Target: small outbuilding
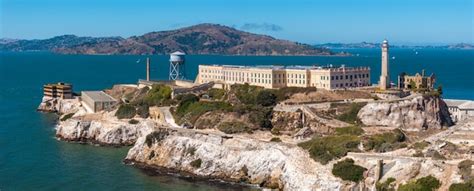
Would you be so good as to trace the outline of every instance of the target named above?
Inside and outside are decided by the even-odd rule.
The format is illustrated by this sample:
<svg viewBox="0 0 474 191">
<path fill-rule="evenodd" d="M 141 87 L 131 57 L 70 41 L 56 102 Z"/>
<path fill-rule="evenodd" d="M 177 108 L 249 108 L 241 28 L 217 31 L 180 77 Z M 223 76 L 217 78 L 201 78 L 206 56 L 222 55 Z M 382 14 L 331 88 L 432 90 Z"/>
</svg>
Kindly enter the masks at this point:
<svg viewBox="0 0 474 191">
<path fill-rule="evenodd" d="M 107 110 L 112 108 L 113 107 L 117 104 L 117 100 L 115 99 L 109 95 L 102 91 L 82 91 L 81 94 L 81 99 L 84 104 L 88 110 L 95 113 L 103 110 Z"/>
<path fill-rule="evenodd" d="M 452 118 L 454 122 L 456 122 L 464 120 L 471 117 L 474 117 L 474 101 L 468 100 L 445 99 L 444 99 L 447 105 Z"/>
</svg>

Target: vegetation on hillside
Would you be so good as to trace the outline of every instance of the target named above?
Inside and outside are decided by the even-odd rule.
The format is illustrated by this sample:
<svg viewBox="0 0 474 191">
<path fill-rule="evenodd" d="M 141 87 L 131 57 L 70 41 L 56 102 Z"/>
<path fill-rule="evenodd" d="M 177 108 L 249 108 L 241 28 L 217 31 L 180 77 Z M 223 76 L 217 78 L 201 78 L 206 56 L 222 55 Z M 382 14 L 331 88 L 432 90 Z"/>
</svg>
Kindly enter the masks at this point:
<svg viewBox="0 0 474 191">
<path fill-rule="evenodd" d="M 61 121 L 65 121 L 71 118 L 75 113 L 69 113 L 65 115 L 59 120 Z"/>
<path fill-rule="evenodd" d="M 377 182 L 376 185 L 376 190 L 379 191 L 395 191 L 395 186 L 394 182 L 397 180 L 395 178 L 389 177 L 391 178 L 386 178 L 388 179 L 384 182 Z"/>
<path fill-rule="evenodd" d="M 400 185 L 398 189 L 398 191 L 433 191 L 437 189 L 441 186 L 441 182 L 439 180 L 434 177 L 430 175 L 430 176 L 423 177 L 416 180 L 409 181 L 408 183 Z"/>
<path fill-rule="evenodd" d="M 359 151 L 358 146 L 360 143 L 360 139 L 358 136 L 350 135 L 331 135 L 333 136 L 319 137 L 315 137 L 308 141 L 297 144 L 303 148 L 307 150 L 312 158 L 316 161 L 322 164 L 326 164 L 330 161 L 334 159 L 340 158 L 344 156 L 349 152 L 352 151 L 356 152 Z"/>
<path fill-rule="evenodd" d="M 449 190 L 450 191 L 470 191 L 474 190 L 474 178 L 473 180 L 467 181 L 466 181 L 463 183 L 455 183 L 450 185 Z"/>
<path fill-rule="evenodd" d="M 129 119 L 133 118 L 136 114 L 136 110 L 135 107 L 130 104 L 121 104 L 115 114 L 115 116 L 119 119 Z"/>
<path fill-rule="evenodd" d="M 333 165 L 332 174 L 344 180 L 349 181 L 356 182 L 360 182 L 363 178 L 363 174 L 367 169 L 358 165 L 354 165 L 354 160 L 347 158 L 347 159 L 340 161 Z"/>
<path fill-rule="evenodd" d="M 347 107 L 342 107 L 343 111 L 342 113 L 336 116 L 337 119 L 351 124 L 362 124 L 360 120 L 357 115 L 361 108 L 365 106 L 367 104 L 365 103 L 352 103 Z M 330 105 L 332 106 L 330 107 L 337 107 L 338 103 L 334 103 Z"/>
<path fill-rule="evenodd" d="M 347 126 L 349 127 L 336 128 L 335 131 L 336 135 L 361 135 L 365 132 L 364 131 L 361 127 L 357 126 Z"/>
<path fill-rule="evenodd" d="M 198 97 L 192 94 L 187 94 L 179 96 L 177 99 L 178 101 L 178 106 L 174 112 L 174 116 L 177 123 L 181 124 L 185 123 L 192 124 L 203 114 L 210 111 L 227 111 L 231 110 L 232 106 L 228 103 L 224 102 L 200 102 Z"/>
<path fill-rule="evenodd" d="M 366 150 L 373 150 L 377 152 L 386 152 L 394 150 L 401 148 L 406 147 L 405 141 L 405 137 L 404 133 L 400 130 L 399 129 L 395 129 L 390 132 L 386 132 L 381 134 L 377 134 L 367 137 L 369 138 L 364 139 L 363 143 Z"/>
<path fill-rule="evenodd" d="M 220 123 L 217 127 L 219 130 L 223 132 L 228 134 L 241 133 L 245 132 L 250 133 L 251 131 L 251 130 L 245 123 L 237 121 L 233 121 L 229 122 L 226 122 Z"/>
</svg>

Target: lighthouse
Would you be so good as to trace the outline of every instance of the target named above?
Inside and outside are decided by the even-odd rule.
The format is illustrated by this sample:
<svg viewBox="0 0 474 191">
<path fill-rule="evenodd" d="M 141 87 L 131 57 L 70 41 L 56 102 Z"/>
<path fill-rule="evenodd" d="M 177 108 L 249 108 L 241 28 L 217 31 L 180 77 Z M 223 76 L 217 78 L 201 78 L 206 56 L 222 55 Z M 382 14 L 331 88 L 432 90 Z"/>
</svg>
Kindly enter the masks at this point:
<svg viewBox="0 0 474 191">
<path fill-rule="evenodd" d="M 385 90 L 389 88 L 390 88 L 390 84 L 389 67 L 389 52 L 388 54 L 389 49 L 389 45 L 387 40 L 385 39 L 382 44 L 382 48 L 381 46 L 382 51 L 381 70 L 381 74 L 379 83 L 379 87 L 381 90 Z"/>
</svg>

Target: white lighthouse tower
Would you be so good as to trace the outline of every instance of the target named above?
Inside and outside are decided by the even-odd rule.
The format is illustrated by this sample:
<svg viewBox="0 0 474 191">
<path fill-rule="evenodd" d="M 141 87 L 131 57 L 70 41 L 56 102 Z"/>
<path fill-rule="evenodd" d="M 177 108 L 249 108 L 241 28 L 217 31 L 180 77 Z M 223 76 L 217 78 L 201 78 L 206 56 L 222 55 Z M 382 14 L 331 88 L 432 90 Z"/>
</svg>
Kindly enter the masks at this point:
<svg viewBox="0 0 474 191">
<path fill-rule="evenodd" d="M 389 52 L 388 54 L 389 49 L 389 45 L 387 40 L 385 39 L 382 44 L 382 48 L 381 46 L 382 51 L 381 70 L 381 74 L 379 83 L 379 87 L 381 90 L 385 90 L 389 88 L 390 88 L 390 84 L 389 65 Z"/>
</svg>

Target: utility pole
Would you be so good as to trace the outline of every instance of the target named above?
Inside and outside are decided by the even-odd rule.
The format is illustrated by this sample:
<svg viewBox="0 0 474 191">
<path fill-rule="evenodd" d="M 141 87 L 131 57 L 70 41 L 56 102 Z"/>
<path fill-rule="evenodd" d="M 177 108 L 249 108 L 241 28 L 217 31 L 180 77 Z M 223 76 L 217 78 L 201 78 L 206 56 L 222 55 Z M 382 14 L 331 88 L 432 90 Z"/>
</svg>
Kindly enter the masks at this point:
<svg viewBox="0 0 474 191">
<path fill-rule="evenodd" d="M 151 58 L 147 57 L 146 62 L 146 80 L 149 81 L 150 81 L 150 59 Z"/>
</svg>

